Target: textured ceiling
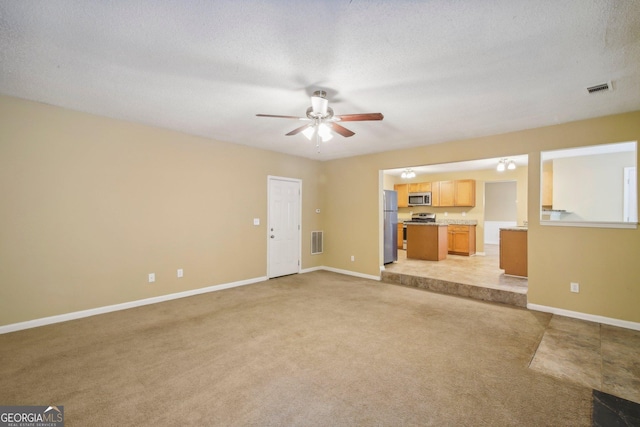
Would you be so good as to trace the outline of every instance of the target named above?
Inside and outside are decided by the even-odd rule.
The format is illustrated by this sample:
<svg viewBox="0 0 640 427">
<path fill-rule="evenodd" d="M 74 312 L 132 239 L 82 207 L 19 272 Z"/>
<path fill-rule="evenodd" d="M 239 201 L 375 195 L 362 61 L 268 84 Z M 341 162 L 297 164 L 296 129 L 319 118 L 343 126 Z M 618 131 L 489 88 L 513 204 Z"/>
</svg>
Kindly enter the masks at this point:
<svg viewBox="0 0 640 427">
<path fill-rule="evenodd" d="M 210 0 L 130 1 L 24 1 L 0 0 L 0 93 L 95 114 L 163 127 L 215 139 L 324 160 L 519 130 L 640 109 L 640 0 L 464 1 L 439 0 L 322 1 L 214 1 Z M 383 112 L 385 120 L 344 124 L 357 134 L 349 139 L 338 136 L 322 145 L 320 154 L 303 135 L 284 136 L 301 123 L 294 120 L 255 117 L 256 113 L 303 116 L 310 104 L 309 96 L 315 89 L 326 89 L 335 114 Z M 612 80 L 615 90 L 589 95 L 586 87 Z"/>
</svg>

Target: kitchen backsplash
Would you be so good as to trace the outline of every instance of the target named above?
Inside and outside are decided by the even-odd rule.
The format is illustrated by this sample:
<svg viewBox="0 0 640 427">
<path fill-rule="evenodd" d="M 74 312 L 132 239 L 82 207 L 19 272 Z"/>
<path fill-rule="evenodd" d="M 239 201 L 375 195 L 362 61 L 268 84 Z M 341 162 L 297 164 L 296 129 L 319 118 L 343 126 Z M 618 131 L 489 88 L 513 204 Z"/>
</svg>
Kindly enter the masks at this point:
<svg viewBox="0 0 640 427">
<path fill-rule="evenodd" d="M 437 222 L 442 222 L 446 221 L 452 223 L 456 221 L 476 221 L 480 219 L 482 212 L 472 208 L 458 208 L 454 207 L 450 208 L 430 207 L 415 207 L 411 208 L 398 208 L 398 221 L 410 220 L 413 213 L 426 212 L 435 213 Z"/>
</svg>

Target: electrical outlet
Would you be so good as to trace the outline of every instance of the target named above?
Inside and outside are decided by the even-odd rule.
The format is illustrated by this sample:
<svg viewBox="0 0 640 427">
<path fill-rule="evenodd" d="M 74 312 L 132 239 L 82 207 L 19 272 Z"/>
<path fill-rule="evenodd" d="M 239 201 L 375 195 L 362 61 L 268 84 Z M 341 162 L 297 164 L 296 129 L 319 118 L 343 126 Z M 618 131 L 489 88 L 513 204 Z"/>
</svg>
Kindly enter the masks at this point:
<svg viewBox="0 0 640 427">
<path fill-rule="evenodd" d="M 571 282 L 570 285 L 570 291 L 574 293 L 579 293 L 579 283 L 573 282 Z"/>
<path fill-rule="evenodd" d="M 155 282 L 155 273 L 149 273 L 148 276 L 148 282 L 151 283 Z"/>
<path fill-rule="evenodd" d="M 178 269 L 177 272 L 177 276 L 178 278 L 182 278 L 183 276 L 183 269 Z"/>
<path fill-rule="evenodd" d="M 353 255 L 352 254 L 351 259 L 352 262 L 355 261 L 355 256 Z"/>
</svg>

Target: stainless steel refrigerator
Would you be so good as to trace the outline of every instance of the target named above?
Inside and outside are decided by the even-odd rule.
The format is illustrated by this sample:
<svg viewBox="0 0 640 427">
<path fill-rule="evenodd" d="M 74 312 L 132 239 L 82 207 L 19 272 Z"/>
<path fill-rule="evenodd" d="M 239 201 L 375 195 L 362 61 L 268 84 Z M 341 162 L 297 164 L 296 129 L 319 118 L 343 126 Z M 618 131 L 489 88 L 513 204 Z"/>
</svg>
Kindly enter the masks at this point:
<svg viewBox="0 0 640 427">
<path fill-rule="evenodd" d="M 384 235 L 384 264 L 386 264 L 397 261 L 397 226 L 398 222 L 397 205 L 397 192 L 390 190 L 384 190 L 383 197 L 383 205 L 384 227 L 383 231 Z"/>
</svg>

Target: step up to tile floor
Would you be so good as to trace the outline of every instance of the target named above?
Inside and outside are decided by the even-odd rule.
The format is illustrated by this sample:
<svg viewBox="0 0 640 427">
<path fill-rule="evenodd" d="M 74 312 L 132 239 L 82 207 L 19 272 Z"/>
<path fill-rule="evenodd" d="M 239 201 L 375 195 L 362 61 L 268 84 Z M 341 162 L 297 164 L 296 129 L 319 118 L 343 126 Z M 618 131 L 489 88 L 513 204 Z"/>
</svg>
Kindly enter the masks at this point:
<svg viewBox="0 0 640 427">
<path fill-rule="evenodd" d="M 381 280 L 386 283 L 396 284 L 414 287 L 436 292 L 470 298 L 485 301 L 496 302 L 521 307 L 526 307 L 527 303 L 527 298 L 526 291 L 522 292 L 484 287 L 438 279 L 388 271 L 382 271 Z"/>
</svg>

